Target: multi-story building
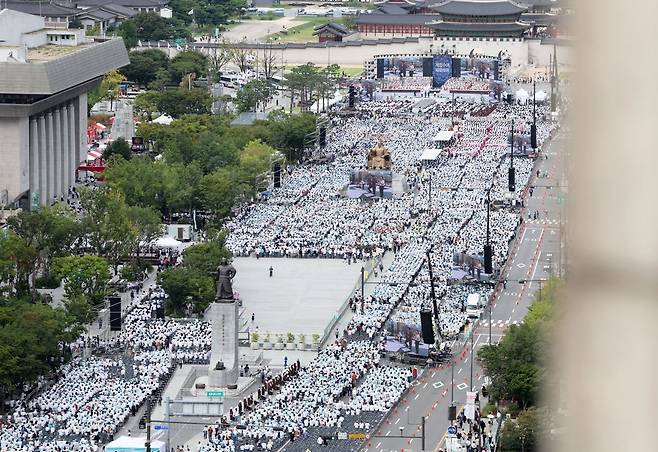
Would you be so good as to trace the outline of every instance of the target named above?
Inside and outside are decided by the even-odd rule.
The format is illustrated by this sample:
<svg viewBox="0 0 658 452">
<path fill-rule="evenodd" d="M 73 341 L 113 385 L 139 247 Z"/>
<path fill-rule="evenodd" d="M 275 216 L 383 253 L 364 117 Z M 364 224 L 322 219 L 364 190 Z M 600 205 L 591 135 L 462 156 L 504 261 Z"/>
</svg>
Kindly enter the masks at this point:
<svg viewBox="0 0 658 452">
<path fill-rule="evenodd" d="M 75 170 L 87 153 L 87 92 L 98 86 L 105 73 L 130 63 L 122 39 L 113 39 L 97 42 L 86 38 L 82 29 L 47 28 L 45 18 L 4 8 L 0 13 L 0 206 L 16 206 L 29 209 L 50 202 L 65 195 L 74 182 Z"/>
</svg>

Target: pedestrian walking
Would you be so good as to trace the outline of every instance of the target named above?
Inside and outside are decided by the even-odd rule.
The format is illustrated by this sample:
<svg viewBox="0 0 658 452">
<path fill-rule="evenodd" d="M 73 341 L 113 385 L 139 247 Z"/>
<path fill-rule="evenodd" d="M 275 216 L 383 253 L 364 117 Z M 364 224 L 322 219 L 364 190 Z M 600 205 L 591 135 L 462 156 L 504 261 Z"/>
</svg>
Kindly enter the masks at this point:
<svg viewBox="0 0 658 452">
<path fill-rule="evenodd" d="M 269 268 L 269 277 L 272 277 L 273 275 L 273 268 L 271 265 Z"/>
<path fill-rule="evenodd" d="M 252 313 L 251 318 L 251 322 L 254 323 L 255 319 L 255 313 Z"/>
<path fill-rule="evenodd" d="M 286 356 L 284 356 L 284 367 L 287 368 L 288 366 L 288 357 Z"/>
</svg>

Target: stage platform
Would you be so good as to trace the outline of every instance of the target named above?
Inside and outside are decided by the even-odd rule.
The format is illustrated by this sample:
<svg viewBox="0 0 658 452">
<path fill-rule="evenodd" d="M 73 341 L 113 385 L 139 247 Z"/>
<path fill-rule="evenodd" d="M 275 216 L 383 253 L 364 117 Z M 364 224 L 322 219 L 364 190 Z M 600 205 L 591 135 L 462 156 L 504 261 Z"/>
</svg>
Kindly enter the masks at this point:
<svg viewBox="0 0 658 452">
<path fill-rule="evenodd" d="M 322 335 L 325 328 L 356 285 L 360 277 L 360 264 L 348 265 L 343 259 L 316 259 L 239 257 L 233 260 L 233 264 L 237 271 L 233 286 L 234 290 L 238 292 L 245 310 L 243 319 L 247 321 L 251 332 L 257 327 L 259 332 L 306 334 L 307 335 L 317 334 Z M 255 313 L 255 323 L 251 324 L 251 313 Z M 270 265 L 273 269 L 273 276 L 269 277 Z"/>
</svg>

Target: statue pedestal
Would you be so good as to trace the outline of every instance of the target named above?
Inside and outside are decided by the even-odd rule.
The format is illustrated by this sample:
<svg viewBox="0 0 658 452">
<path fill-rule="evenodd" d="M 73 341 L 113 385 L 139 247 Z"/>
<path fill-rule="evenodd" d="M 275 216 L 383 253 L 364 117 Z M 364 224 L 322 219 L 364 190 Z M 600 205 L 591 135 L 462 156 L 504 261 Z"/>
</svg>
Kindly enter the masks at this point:
<svg viewBox="0 0 658 452">
<path fill-rule="evenodd" d="M 210 387 L 225 387 L 236 384 L 239 376 L 238 325 L 238 303 L 234 300 L 221 300 L 221 302 L 214 302 L 209 305 L 204 314 L 205 319 L 211 324 L 211 355 L 209 369 L 208 383 Z M 218 363 L 222 364 L 218 370 Z"/>
</svg>

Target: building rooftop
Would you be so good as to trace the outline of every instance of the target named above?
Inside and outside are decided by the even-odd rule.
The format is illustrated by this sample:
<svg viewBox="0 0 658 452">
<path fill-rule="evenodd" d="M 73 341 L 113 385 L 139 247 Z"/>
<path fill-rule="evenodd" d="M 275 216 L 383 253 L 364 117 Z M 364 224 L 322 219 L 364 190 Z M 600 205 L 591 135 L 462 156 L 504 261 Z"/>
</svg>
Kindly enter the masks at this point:
<svg viewBox="0 0 658 452">
<path fill-rule="evenodd" d="M 423 25 L 429 22 L 440 20 L 442 16 L 436 15 L 414 14 L 400 15 L 378 14 L 359 14 L 356 19 L 356 24 L 400 24 Z"/>
<path fill-rule="evenodd" d="M 76 46 L 58 46 L 48 45 L 29 49 L 27 55 L 27 62 L 18 62 L 14 61 L 0 62 L 0 94 L 11 94 L 50 95 L 102 76 L 109 71 L 130 64 L 127 51 L 121 39 L 111 39 L 103 42 L 94 42 Z"/>
<path fill-rule="evenodd" d="M 519 14 L 527 10 L 526 6 L 514 2 L 510 0 L 448 0 L 436 2 L 428 2 L 427 6 L 433 10 L 441 14 L 473 16 L 489 16 Z"/>
<path fill-rule="evenodd" d="M 442 31 L 462 31 L 485 32 L 510 32 L 523 31 L 529 28 L 531 25 L 519 22 L 509 23 L 478 23 L 456 22 L 450 22 L 439 21 L 428 24 L 431 28 Z"/>
<path fill-rule="evenodd" d="M 71 46 L 46 45 L 28 49 L 27 56 L 28 60 L 27 63 L 36 63 L 54 60 L 73 53 L 78 52 L 86 48 L 92 47 L 96 43 L 87 43 L 81 45 Z M 64 30 L 55 30 L 58 31 L 66 31 Z"/>
<path fill-rule="evenodd" d="M 343 26 L 339 24 L 333 22 L 329 22 L 329 23 L 318 25 L 314 27 L 313 35 L 317 35 L 324 31 L 332 32 L 337 35 L 344 36 L 351 34 L 350 30 Z"/>
<path fill-rule="evenodd" d="M 14 0 L 7 0 L 4 3 L 4 7 L 8 9 L 34 15 L 46 17 L 62 17 L 73 16 L 80 11 L 74 7 L 69 7 L 63 6 L 47 1 L 36 2 L 32 1 Z"/>
</svg>

